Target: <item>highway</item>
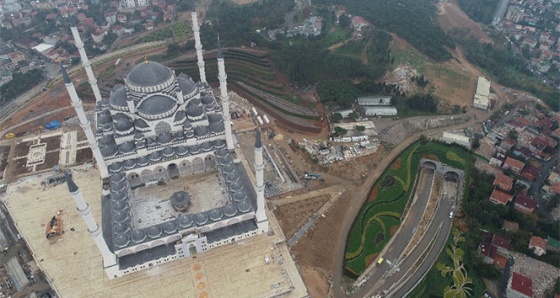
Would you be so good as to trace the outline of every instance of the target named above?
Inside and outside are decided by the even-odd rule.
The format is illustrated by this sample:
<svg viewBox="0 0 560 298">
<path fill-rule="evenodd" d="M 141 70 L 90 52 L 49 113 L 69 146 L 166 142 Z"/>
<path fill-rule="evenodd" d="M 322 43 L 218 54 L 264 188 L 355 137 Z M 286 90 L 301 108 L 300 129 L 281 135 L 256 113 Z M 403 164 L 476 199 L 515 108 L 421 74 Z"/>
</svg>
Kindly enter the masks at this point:
<svg viewBox="0 0 560 298">
<path fill-rule="evenodd" d="M 399 230 L 382 254 L 385 260 L 382 265 L 374 268 L 368 275 L 368 281 L 351 297 L 368 297 L 386 292 L 387 296 L 402 297 L 414 288 L 435 262 L 444 246 L 452 226 L 452 219 L 449 218 L 449 214 L 456 203 L 456 195 L 447 197 L 438 189 L 433 188 L 442 184 L 434 183 L 435 179 L 442 179 L 440 174 L 436 175 L 432 169 L 422 168 L 419 174 L 418 184 L 415 201 L 411 205 L 410 212 Z M 438 196 L 435 210 L 425 229 L 421 231 L 416 230 L 422 219 L 430 197 L 433 194 Z M 417 243 L 410 243 L 416 233 L 424 233 Z"/>
<path fill-rule="evenodd" d="M 500 0 L 493 17 L 492 25 L 494 26 L 498 25 L 500 21 L 503 17 L 505 14 L 509 4 L 509 0 Z"/>
</svg>

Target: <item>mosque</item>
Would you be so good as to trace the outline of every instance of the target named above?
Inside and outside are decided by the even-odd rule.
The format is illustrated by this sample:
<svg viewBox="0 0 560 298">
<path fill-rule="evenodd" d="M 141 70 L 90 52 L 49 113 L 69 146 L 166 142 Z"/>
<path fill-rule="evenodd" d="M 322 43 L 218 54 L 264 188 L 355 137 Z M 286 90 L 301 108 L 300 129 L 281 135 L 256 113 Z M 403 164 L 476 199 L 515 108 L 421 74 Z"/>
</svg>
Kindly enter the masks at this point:
<svg viewBox="0 0 560 298">
<path fill-rule="evenodd" d="M 235 146 L 232 134 L 224 59 L 218 40 L 218 74 L 221 105 L 217 101 L 206 79 L 196 12 L 192 12 L 193 27 L 197 60 L 201 81 L 195 83 L 188 75 L 179 74 L 159 63 L 147 60 L 136 65 L 124 78 L 124 85 L 116 85 L 108 98 L 102 98 L 83 44 L 75 26 L 71 30 L 96 101 L 95 122 L 92 129 L 73 84 L 63 67 L 62 72 L 67 90 L 93 153 L 102 181 L 102 226 L 98 226 L 90 211 L 89 206 L 69 172 L 65 172 L 68 188 L 103 258 L 103 266 L 107 276 L 111 279 L 178 259 L 191 257 L 199 253 L 255 235 L 269 232 L 268 221 L 264 208 L 264 192 L 262 147 L 259 132 L 256 130 L 255 151 L 255 167 L 256 185 L 253 186 L 246 171 L 234 150 Z"/>
</svg>

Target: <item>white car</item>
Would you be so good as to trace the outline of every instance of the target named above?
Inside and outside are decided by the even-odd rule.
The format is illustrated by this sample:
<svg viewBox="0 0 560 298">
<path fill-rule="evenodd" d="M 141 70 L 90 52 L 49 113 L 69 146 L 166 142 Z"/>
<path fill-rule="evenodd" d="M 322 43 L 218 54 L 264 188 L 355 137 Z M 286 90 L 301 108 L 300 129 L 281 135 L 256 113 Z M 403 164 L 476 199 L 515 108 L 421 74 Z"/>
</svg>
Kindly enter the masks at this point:
<svg viewBox="0 0 560 298">
<path fill-rule="evenodd" d="M 449 214 L 449 218 L 452 219 L 453 217 L 453 212 L 450 212 Z"/>
</svg>

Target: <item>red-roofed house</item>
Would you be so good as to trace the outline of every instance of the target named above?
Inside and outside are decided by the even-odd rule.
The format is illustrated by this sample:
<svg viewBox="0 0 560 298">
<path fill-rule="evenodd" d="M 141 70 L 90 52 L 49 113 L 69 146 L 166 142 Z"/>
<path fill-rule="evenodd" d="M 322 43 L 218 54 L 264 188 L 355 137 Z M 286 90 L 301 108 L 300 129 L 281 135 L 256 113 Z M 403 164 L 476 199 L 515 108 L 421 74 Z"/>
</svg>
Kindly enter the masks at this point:
<svg viewBox="0 0 560 298">
<path fill-rule="evenodd" d="M 536 137 L 531 141 L 529 149 L 536 155 L 538 156 L 539 155 L 545 150 L 548 145 L 548 141 L 543 137 L 537 136 L 539 137 Z"/>
<path fill-rule="evenodd" d="M 514 206 L 515 209 L 526 214 L 530 214 L 533 213 L 537 205 L 537 202 L 526 192 L 528 191 L 523 190 L 517 195 Z"/>
<path fill-rule="evenodd" d="M 551 192 L 556 194 L 560 194 L 560 182 L 555 182 L 557 183 L 554 183 L 550 186 L 549 191 L 551 191 Z"/>
<path fill-rule="evenodd" d="M 529 249 L 533 249 L 534 253 L 539 256 L 546 254 L 547 244 L 547 240 L 542 238 L 538 236 L 532 236 L 530 239 L 529 245 Z"/>
<path fill-rule="evenodd" d="M 360 16 L 356 16 L 351 19 L 352 26 L 356 31 L 361 31 L 363 27 L 371 25 L 362 17 Z"/>
<path fill-rule="evenodd" d="M 504 148 L 505 150 L 509 150 L 513 148 L 517 143 L 518 142 L 514 139 L 507 137 L 509 138 L 505 138 L 500 144 L 500 147 Z"/>
<path fill-rule="evenodd" d="M 533 294 L 532 285 L 532 280 L 529 278 L 515 272 L 513 272 L 508 282 L 508 286 L 506 292 L 506 296 L 509 298 L 532 298 Z"/>
<path fill-rule="evenodd" d="M 532 181 L 535 181 L 540 175 L 540 170 L 534 166 L 530 165 L 526 165 L 528 166 L 525 166 L 521 173 L 522 176 Z"/>
<path fill-rule="evenodd" d="M 551 134 L 551 136 L 557 139 L 560 139 L 560 128 L 558 128 L 554 130 Z"/>
<path fill-rule="evenodd" d="M 497 187 L 505 191 L 509 191 L 511 190 L 513 186 L 514 180 L 513 178 L 506 175 L 502 173 L 499 173 L 497 177 L 495 179 L 493 183 L 493 186 Z"/>
<path fill-rule="evenodd" d="M 512 200 L 513 196 L 506 193 L 495 188 L 492 193 L 489 199 L 490 199 L 491 202 L 495 204 L 505 205 Z"/>
<path fill-rule="evenodd" d="M 507 157 L 502 167 L 504 170 L 509 169 L 513 171 L 514 173 L 519 174 L 523 169 L 525 165 L 523 162 L 513 158 L 509 157 Z"/>
<path fill-rule="evenodd" d="M 504 236 L 497 234 L 492 234 L 487 232 L 483 232 L 482 236 L 482 240 L 478 247 L 478 251 L 480 255 L 484 257 L 483 261 L 488 264 L 492 264 L 500 269 L 504 269 L 507 263 L 507 260 L 509 256 L 509 250 L 511 246 L 511 241 Z"/>
</svg>

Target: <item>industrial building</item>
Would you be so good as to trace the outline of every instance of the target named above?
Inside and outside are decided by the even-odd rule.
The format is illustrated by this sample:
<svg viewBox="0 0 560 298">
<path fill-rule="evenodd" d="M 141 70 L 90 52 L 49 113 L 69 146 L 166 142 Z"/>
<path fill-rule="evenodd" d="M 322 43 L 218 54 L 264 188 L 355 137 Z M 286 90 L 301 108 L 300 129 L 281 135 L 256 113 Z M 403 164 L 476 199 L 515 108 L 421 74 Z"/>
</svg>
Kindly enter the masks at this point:
<svg viewBox="0 0 560 298">
<path fill-rule="evenodd" d="M 368 96 L 366 97 L 358 97 L 356 101 L 357 101 L 358 105 L 363 106 L 390 106 L 391 104 L 391 96 Z"/>
<path fill-rule="evenodd" d="M 478 77 L 477 85 L 476 90 L 474 96 L 473 107 L 484 110 L 489 110 L 490 106 L 490 81 L 483 77 Z"/>
<path fill-rule="evenodd" d="M 391 106 L 367 106 L 369 107 L 365 107 L 365 115 L 368 116 L 393 116 L 397 115 L 397 110 L 395 107 Z"/>
</svg>

